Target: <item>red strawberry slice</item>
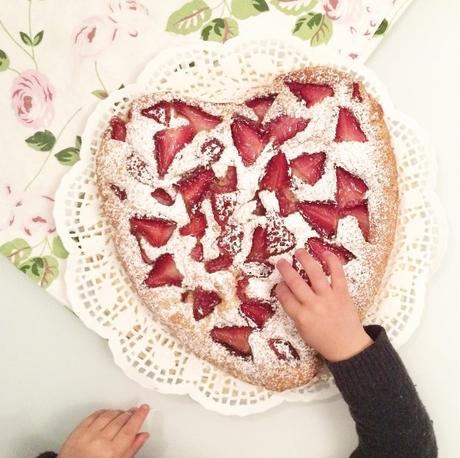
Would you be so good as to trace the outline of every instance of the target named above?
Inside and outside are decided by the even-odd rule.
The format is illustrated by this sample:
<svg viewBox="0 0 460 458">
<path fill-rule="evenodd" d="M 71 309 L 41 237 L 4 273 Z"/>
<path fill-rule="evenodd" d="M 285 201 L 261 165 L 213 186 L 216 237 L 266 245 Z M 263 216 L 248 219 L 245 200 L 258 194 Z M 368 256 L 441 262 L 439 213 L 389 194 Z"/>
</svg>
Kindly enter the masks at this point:
<svg viewBox="0 0 460 458">
<path fill-rule="evenodd" d="M 281 145 L 286 141 L 292 138 L 297 134 L 302 131 L 308 126 L 309 120 L 305 119 L 292 117 L 288 116 L 280 116 L 273 120 L 268 124 L 267 133 L 267 137 L 273 141 L 274 145 Z"/>
<path fill-rule="evenodd" d="M 171 104 L 168 102 L 162 101 L 151 106 L 147 108 L 141 109 L 141 115 L 154 120 L 158 123 L 162 124 L 168 127 L 170 122 L 171 116 Z"/>
<path fill-rule="evenodd" d="M 242 271 L 247 275 L 251 277 L 262 278 L 266 278 L 270 276 L 274 269 L 274 265 L 269 262 L 245 262 L 241 267 Z"/>
<path fill-rule="evenodd" d="M 367 192 L 368 188 L 364 181 L 339 166 L 336 170 L 337 187 L 336 198 L 337 204 L 339 208 L 343 208 L 356 205 L 364 201 L 366 192 Z"/>
<path fill-rule="evenodd" d="M 219 296 L 216 292 L 204 290 L 200 288 L 196 288 L 193 293 L 193 315 L 195 320 L 198 321 L 204 318 L 213 312 L 216 306 L 222 302 Z"/>
<path fill-rule="evenodd" d="M 175 157 L 177 153 L 193 140 L 195 133 L 191 126 L 181 126 L 181 127 L 165 129 L 158 132 L 154 135 L 155 147 L 155 154 L 157 162 L 157 166 L 160 177 L 164 176 Z"/>
<path fill-rule="evenodd" d="M 266 167 L 265 174 L 260 183 L 260 189 L 272 190 L 275 190 L 289 186 L 290 182 L 288 169 L 289 170 L 288 164 L 285 156 L 283 152 L 279 152 L 270 159 Z"/>
<path fill-rule="evenodd" d="M 261 226 L 255 228 L 253 233 L 252 244 L 250 252 L 248 255 L 246 260 L 250 262 L 253 261 L 260 262 L 264 262 L 268 256 L 267 247 L 267 233 L 266 229 Z"/>
<path fill-rule="evenodd" d="M 241 313 L 247 317 L 251 321 L 260 329 L 264 327 L 265 323 L 274 315 L 274 311 L 270 303 L 268 302 L 256 299 L 252 299 L 242 303 L 240 307 Z"/>
<path fill-rule="evenodd" d="M 227 254 L 221 254 L 216 258 L 209 260 L 205 262 L 205 268 L 208 273 L 212 273 L 229 268 L 232 264 L 233 260 L 231 256 Z"/>
<path fill-rule="evenodd" d="M 217 244 L 222 254 L 230 255 L 232 257 L 241 251 L 242 244 L 242 240 L 244 235 L 243 228 L 241 224 L 229 224 L 223 229 L 221 233 L 217 239 Z"/>
<path fill-rule="evenodd" d="M 148 186 L 151 186 L 155 179 L 155 176 L 153 171 L 138 155 L 133 153 L 128 156 L 126 162 L 126 168 L 130 175 L 138 181 Z"/>
<path fill-rule="evenodd" d="M 291 169 L 292 167 L 293 174 L 303 181 L 313 186 L 321 177 L 324 173 L 324 168 L 326 156 L 324 152 L 309 154 L 305 153 L 290 161 Z"/>
<path fill-rule="evenodd" d="M 245 166 L 249 166 L 253 164 L 262 152 L 267 142 L 266 141 L 264 133 L 260 124 L 254 122 L 246 118 L 240 117 L 236 117 L 231 126 L 232 135 L 234 143 L 240 155 Z"/>
<path fill-rule="evenodd" d="M 149 257 L 141 244 L 141 241 L 139 237 L 138 239 L 138 243 L 141 255 L 141 257 L 144 263 L 149 264 L 153 264 L 154 260 Z"/>
<path fill-rule="evenodd" d="M 235 209 L 237 201 L 235 193 L 229 193 L 217 194 L 211 193 L 211 204 L 214 217 L 216 221 L 220 226 L 224 226 L 227 222 L 230 217 L 233 213 Z"/>
<path fill-rule="evenodd" d="M 174 198 L 169 195 L 165 190 L 161 188 L 156 188 L 151 194 L 151 196 L 157 200 L 160 203 L 164 205 L 169 206 L 173 205 L 174 201 Z"/>
<path fill-rule="evenodd" d="M 200 167 L 201 168 L 196 169 L 181 179 L 178 184 L 178 189 L 182 196 L 186 206 L 190 213 L 193 209 L 204 197 L 204 195 L 209 188 L 215 177 L 212 169 Z"/>
<path fill-rule="evenodd" d="M 212 162 L 218 161 L 220 157 L 225 149 L 225 147 L 221 141 L 215 138 L 211 138 L 204 142 L 201 146 L 201 151 L 204 156 L 208 158 Z"/>
<path fill-rule="evenodd" d="M 131 233 L 137 237 L 137 238 L 142 237 L 150 244 L 155 247 L 159 247 L 165 245 L 172 235 L 176 226 L 176 222 L 157 218 L 130 218 L 130 227 Z"/>
<path fill-rule="evenodd" d="M 299 274 L 308 284 L 309 285 L 311 285 L 310 281 L 307 274 L 299 260 L 294 255 L 292 259 L 292 266 Z"/>
<path fill-rule="evenodd" d="M 122 201 L 126 200 L 127 196 L 126 191 L 123 189 L 112 183 L 110 184 L 110 188 L 118 198 Z"/>
<path fill-rule="evenodd" d="M 176 113 L 188 119 L 188 120 L 195 131 L 197 133 L 201 131 L 207 131 L 212 129 L 222 122 L 222 118 L 217 116 L 212 115 L 204 111 L 200 108 L 195 106 L 191 106 L 179 101 L 175 101 L 173 104 Z"/>
<path fill-rule="evenodd" d="M 244 301 L 248 300 L 248 296 L 246 294 L 246 288 L 247 288 L 249 284 L 249 280 L 247 276 L 243 274 L 239 277 L 239 278 L 236 285 L 236 294 L 240 301 Z"/>
<path fill-rule="evenodd" d="M 255 194 L 254 198 L 251 200 L 255 200 L 256 204 L 255 210 L 253 212 L 255 215 L 262 216 L 266 214 L 266 210 L 261 201 L 259 196 L 259 192 L 258 190 Z"/>
<path fill-rule="evenodd" d="M 298 208 L 301 214 L 313 228 L 315 230 L 321 235 L 328 237 L 332 237 L 336 234 L 338 219 L 338 211 L 336 205 L 330 202 L 322 203 L 324 202 L 302 202 L 298 204 Z"/>
<path fill-rule="evenodd" d="M 278 199 L 280 212 L 281 216 L 285 217 L 294 212 L 297 211 L 297 200 L 294 194 L 290 188 L 287 187 L 276 190 L 276 196 Z"/>
<path fill-rule="evenodd" d="M 330 274 L 325 255 L 327 251 L 336 255 L 343 265 L 356 257 L 348 250 L 341 246 L 328 243 L 323 240 L 319 238 L 314 237 L 308 239 L 307 244 L 312 255 L 320 262 L 325 273 L 328 275 Z"/>
<path fill-rule="evenodd" d="M 149 287 L 153 288 L 167 285 L 176 286 L 181 286 L 183 278 L 182 274 L 177 269 L 172 254 L 166 253 L 157 258 L 144 283 Z"/>
<path fill-rule="evenodd" d="M 237 171 L 235 166 L 228 166 L 225 176 L 218 178 L 213 184 L 211 188 L 213 192 L 218 193 L 222 193 L 233 192 L 237 190 Z"/>
<path fill-rule="evenodd" d="M 281 254 L 293 248 L 296 244 L 296 240 L 294 236 L 285 226 L 282 221 L 277 218 L 269 221 L 267 228 L 267 252 L 269 256 Z"/>
<path fill-rule="evenodd" d="M 359 83 L 355 82 L 354 82 L 352 86 L 352 98 L 358 101 L 358 102 L 362 102 L 363 100 L 361 95 Z"/>
<path fill-rule="evenodd" d="M 287 85 L 292 93 L 300 99 L 305 101 L 307 107 L 310 107 L 322 101 L 326 97 L 334 95 L 334 91 L 332 87 L 328 85 L 318 84 L 305 83 L 291 82 L 286 82 Z"/>
<path fill-rule="evenodd" d="M 361 230 L 366 241 L 369 241 L 370 235 L 370 227 L 368 209 L 366 201 L 365 203 L 359 204 L 353 207 L 348 207 L 341 210 L 341 216 L 349 215 L 353 216 L 358 220 L 358 224 Z"/>
<path fill-rule="evenodd" d="M 188 235 L 194 236 L 199 238 L 203 236 L 205 232 L 207 225 L 206 218 L 204 214 L 198 211 L 190 215 L 190 222 L 179 229 L 179 233 L 184 236 L 190 236 Z"/>
<path fill-rule="evenodd" d="M 216 342 L 226 347 L 233 354 L 244 357 L 248 357 L 252 355 L 252 351 L 249 342 L 249 337 L 253 329 L 248 326 L 226 326 L 224 327 L 214 327 L 210 333 L 212 339 Z"/>
<path fill-rule="evenodd" d="M 110 121 L 111 133 L 111 137 L 112 139 L 124 142 L 126 138 L 126 125 L 124 121 L 120 118 L 116 116 L 113 116 Z"/>
<path fill-rule="evenodd" d="M 255 98 L 245 102 L 246 106 L 252 109 L 257 116 L 260 122 L 264 119 L 265 115 L 270 108 L 277 95 L 278 94 L 274 94 L 266 96 Z"/>
<path fill-rule="evenodd" d="M 361 129 L 360 125 L 358 121 L 352 112 L 349 109 L 341 107 L 339 112 L 337 125 L 336 128 L 336 133 L 335 142 L 353 141 L 362 142 L 367 142 L 367 138 Z"/>
<path fill-rule="evenodd" d="M 269 346 L 280 360 L 287 361 L 299 360 L 300 358 L 299 354 L 290 342 L 285 340 L 276 338 L 273 338 L 268 341 Z"/>
<path fill-rule="evenodd" d="M 203 246 L 201 242 L 197 242 L 193 248 L 192 249 L 190 253 L 191 258 L 195 261 L 200 262 L 203 260 Z"/>
</svg>

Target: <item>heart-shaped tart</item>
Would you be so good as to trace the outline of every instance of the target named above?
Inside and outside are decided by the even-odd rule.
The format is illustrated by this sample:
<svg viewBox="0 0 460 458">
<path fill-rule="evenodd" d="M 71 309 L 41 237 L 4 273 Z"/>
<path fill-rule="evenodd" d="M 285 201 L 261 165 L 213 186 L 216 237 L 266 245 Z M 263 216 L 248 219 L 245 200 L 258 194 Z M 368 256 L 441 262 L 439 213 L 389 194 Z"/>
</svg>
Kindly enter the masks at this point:
<svg viewBox="0 0 460 458">
<path fill-rule="evenodd" d="M 227 103 L 210 103 L 166 93 L 150 94 L 136 99 L 125 116 L 111 118 L 97 155 L 97 184 L 103 199 L 103 210 L 113 226 L 112 236 L 122 262 L 140 297 L 156 318 L 193 353 L 245 381 L 279 391 L 306 384 L 318 371 L 322 363 L 317 353 L 303 342 L 275 296 L 274 287 L 281 279 L 275 267 L 277 259 L 286 258 L 305 277 L 305 273 L 293 258 L 295 249 L 305 246 L 327 271 L 323 255 L 330 250 L 343 262 L 352 297 L 362 317 L 372 302 L 380 284 L 393 243 L 398 209 L 397 171 L 389 136 L 381 107 L 359 81 L 354 81 L 351 76 L 328 67 L 310 67 L 282 76 L 252 91 L 245 99 Z"/>
</svg>

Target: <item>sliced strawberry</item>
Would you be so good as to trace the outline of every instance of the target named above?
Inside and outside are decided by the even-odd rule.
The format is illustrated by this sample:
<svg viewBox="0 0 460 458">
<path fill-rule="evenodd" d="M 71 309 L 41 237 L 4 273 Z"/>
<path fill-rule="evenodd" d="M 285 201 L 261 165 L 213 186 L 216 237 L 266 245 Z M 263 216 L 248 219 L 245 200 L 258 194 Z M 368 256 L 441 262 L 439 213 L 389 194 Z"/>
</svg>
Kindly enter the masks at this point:
<svg viewBox="0 0 460 458">
<path fill-rule="evenodd" d="M 195 106 L 188 105 L 184 103 L 176 100 L 173 104 L 176 113 L 188 119 L 188 120 L 195 131 L 197 133 L 201 131 L 207 131 L 212 129 L 222 122 L 222 118 L 217 116 L 212 115 L 204 111 L 200 108 Z"/>
<path fill-rule="evenodd" d="M 328 243 L 321 239 L 316 237 L 308 238 L 307 244 L 312 255 L 320 262 L 325 273 L 329 276 L 329 269 L 326 260 L 325 256 L 326 252 L 330 252 L 337 256 L 340 261 L 344 265 L 349 261 L 356 257 L 348 250 L 341 246 Z"/>
<path fill-rule="evenodd" d="M 141 239 L 139 238 L 137 239 L 141 255 L 141 257 L 144 263 L 149 264 L 153 264 L 154 260 L 151 259 L 147 254 L 141 243 Z"/>
<path fill-rule="evenodd" d="M 321 235 L 328 237 L 332 237 L 336 234 L 338 219 L 338 211 L 336 205 L 330 202 L 302 202 L 298 204 L 298 208 L 301 214 L 313 228 L 315 230 Z"/>
<path fill-rule="evenodd" d="M 257 262 L 253 261 L 251 262 L 246 262 L 242 264 L 241 268 L 244 273 L 250 277 L 262 278 L 266 278 L 270 276 L 274 269 L 274 265 L 269 262 Z"/>
<path fill-rule="evenodd" d="M 200 288 L 196 288 L 193 293 L 193 315 L 196 321 L 198 321 L 204 318 L 213 312 L 215 308 L 221 301 L 220 297 L 216 292 L 212 291 L 207 291 Z"/>
<path fill-rule="evenodd" d="M 235 166 L 228 166 L 225 176 L 216 179 L 216 180 L 213 184 L 211 190 L 216 193 L 222 193 L 233 192 L 237 190 L 237 171 Z"/>
<path fill-rule="evenodd" d="M 154 120 L 158 123 L 162 124 L 168 127 L 170 122 L 171 116 L 171 104 L 168 102 L 162 101 L 151 106 L 147 108 L 141 109 L 141 115 Z"/>
<path fill-rule="evenodd" d="M 164 205 L 169 206 L 173 205 L 174 201 L 173 197 L 170 196 L 165 190 L 161 188 L 156 188 L 151 194 L 151 196 L 157 200 L 160 203 Z"/>
<path fill-rule="evenodd" d="M 278 199 L 280 212 L 281 216 L 285 217 L 294 212 L 297 211 L 297 200 L 294 194 L 290 188 L 287 187 L 276 190 L 276 196 Z"/>
<path fill-rule="evenodd" d="M 236 294 L 240 301 L 244 301 L 248 300 L 248 296 L 246 294 L 246 288 L 247 288 L 249 284 L 249 280 L 247 276 L 243 274 L 238 278 L 236 285 Z"/>
<path fill-rule="evenodd" d="M 290 161 L 290 164 L 294 175 L 303 181 L 313 186 L 321 177 L 324 173 L 324 167 L 326 156 L 324 152 L 309 154 L 305 153 L 298 156 L 294 159 Z"/>
<path fill-rule="evenodd" d="M 293 248 L 296 244 L 296 240 L 293 233 L 288 230 L 279 218 L 269 220 L 267 227 L 267 252 L 269 256 L 281 254 Z"/>
<path fill-rule="evenodd" d="M 153 288 L 168 285 L 181 286 L 183 278 L 182 274 L 177 269 L 172 254 L 166 253 L 159 256 L 156 260 L 144 283 L 149 287 Z"/>
<path fill-rule="evenodd" d="M 212 273 L 229 268 L 232 264 L 233 260 L 231 256 L 227 254 L 221 254 L 216 258 L 209 260 L 205 262 L 205 268 L 208 273 Z"/>
<path fill-rule="evenodd" d="M 260 122 L 262 122 L 267 112 L 270 108 L 277 95 L 278 94 L 273 94 L 266 96 L 262 97 L 258 97 L 245 102 L 246 106 L 252 109 L 257 116 Z"/>
<path fill-rule="evenodd" d="M 233 213 L 235 209 L 237 201 L 235 193 L 229 193 L 217 194 L 211 193 L 211 204 L 214 217 L 216 221 L 220 226 L 224 226 L 227 222 L 230 217 Z"/>
<path fill-rule="evenodd" d="M 126 169 L 130 175 L 138 181 L 148 186 L 152 186 L 152 185 L 155 180 L 155 176 L 153 171 L 137 154 L 133 153 L 127 157 L 126 162 Z"/>
<path fill-rule="evenodd" d="M 176 226 L 176 222 L 158 218 L 130 218 L 130 227 L 131 233 L 137 237 L 143 237 L 150 244 L 155 247 L 159 247 L 165 245 L 170 238 Z"/>
<path fill-rule="evenodd" d="M 290 342 L 285 340 L 276 338 L 273 338 L 268 341 L 269 346 L 280 360 L 287 361 L 299 360 L 300 358 L 299 354 Z"/>
<path fill-rule="evenodd" d="M 200 262 L 203 260 L 203 246 L 201 242 L 197 242 L 193 248 L 192 249 L 190 253 L 191 258 L 195 261 Z"/>
<path fill-rule="evenodd" d="M 211 138 L 204 142 L 201 146 L 201 151 L 204 156 L 208 158 L 212 162 L 218 161 L 220 157 L 225 149 L 224 144 L 219 140 L 215 138 Z"/>
<path fill-rule="evenodd" d="M 190 222 L 179 229 L 179 233 L 184 236 L 194 236 L 198 238 L 202 237 L 204 235 L 207 224 L 205 215 L 201 212 L 197 211 L 190 216 Z"/>
<path fill-rule="evenodd" d="M 341 210 L 341 216 L 351 215 L 355 217 L 366 241 L 369 241 L 370 235 L 370 225 L 369 220 L 368 207 L 366 201 L 353 207 L 348 207 Z"/>
<path fill-rule="evenodd" d="M 294 255 L 292 259 L 292 266 L 307 283 L 309 285 L 311 285 L 310 281 L 307 274 L 299 260 L 297 259 L 295 255 Z"/>
<path fill-rule="evenodd" d="M 126 191 L 123 189 L 112 183 L 110 184 L 110 188 L 118 198 L 122 201 L 126 200 L 127 196 Z"/>
<path fill-rule="evenodd" d="M 249 342 L 249 337 L 253 329 L 248 326 L 244 326 L 240 327 L 236 326 L 227 326 L 223 327 L 214 327 L 210 333 L 212 339 L 216 342 L 226 347 L 233 354 L 244 357 L 248 357 L 252 355 L 252 351 Z"/>
<path fill-rule="evenodd" d="M 281 145 L 286 141 L 292 138 L 297 134 L 302 131 L 308 126 L 309 120 L 305 119 L 292 117 L 283 115 L 273 120 L 268 124 L 267 133 L 267 137 L 272 140 L 275 145 Z"/>
<path fill-rule="evenodd" d="M 254 198 L 251 200 L 255 200 L 256 204 L 255 210 L 253 212 L 255 215 L 262 216 L 266 214 L 266 210 L 261 201 L 259 196 L 259 192 L 258 190 L 255 194 Z"/>
<path fill-rule="evenodd" d="M 267 164 L 265 171 L 265 175 L 260 182 L 260 190 L 275 190 L 289 186 L 290 182 L 289 175 L 289 167 L 285 155 L 281 151 L 271 158 Z"/>
<path fill-rule="evenodd" d="M 266 229 L 261 226 L 255 228 L 253 233 L 252 244 L 250 252 L 247 257 L 247 261 L 252 262 L 250 261 L 264 262 L 268 256 L 267 247 L 267 233 Z"/>
<path fill-rule="evenodd" d="M 336 198 L 337 204 L 339 208 L 343 208 L 356 205 L 364 201 L 366 192 L 367 192 L 368 188 L 364 181 L 339 166 L 336 170 L 337 187 Z"/>
<path fill-rule="evenodd" d="M 334 91 L 332 87 L 328 85 L 318 84 L 305 83 L 291 82 L 286 82 L 287 86 L 289 87 L 290 91 L 300 99 L 305 101 L 307 107 L 310 107 L 317 103 L 321 102 L 326 97 L 334 95 Z"/>
<path fill-rule="evenodd" d="M 222 254 L 230 255 L 232 257 L 241 251 L 242 244 L 242 240 L 244 235 L 243 228 L 241 224 L 228 224 L 222 231 L 217 240 L 217 244 Z"/>
<path fill-rule="evenodd" d="M 352 112 L 349 109 L 341 107 L 339 112 L 337 125 L 336 130 L 336 134 L 335 141 L 338 142 L 350 141 L 365 142 L 368 140 L 362 130 L 358 121 Z"/>
<path fill-rule="evenodd" d="M 252 121 L 246 118 L 240 117 L 236 117 L 231 126 L 232 135 L 234 143 L 243 161 L 244 165 L 249 166 L 253 164 L 259 156 L 267 143 L 262 128 L 259 124 Z"/>
<path fill-rule="evenodd" d="M 116 116 L 113 116 L 110 121 L 111 133 L 111 137 L 112 139 L 124 142 L 126 138 L 126 125 L 124 121 L 120 118 Z"/>
<path fill-rule="evenodd" d="M 178 189 L 182 196 L 186 206 L 190 213 L 193 209 L 204 197 L 204 195 L 209 188 L 215 177 L 212 169 L 199 167 L 181 179 L 178 184 Z"/>
<path fill-rule="evenodd" d="M 181 127 L 165 129 L 158 132 L 154 135 L 155 147 L 155 156 L 156 156 L 158 172 L 161 177 L 164 176 L 175 157 L 177 153 L 193 140 L 195 133 L 191 126 L 181 126 Z"/>
<path fill-rule="evenodd" d="M 274 311 L 270 303 L 268 302 L 256 299 L 252 299 L 242 303 L 240 307 L 240 311 L 256 325 L 259 329 L 263 328 L 266 322 L 274 315 Z"/>
<path fill-rule="evenodd" d="M 352 98 L 358 101 L 358 102 L 362 102 L 363 100 L 360 92 L 360 88 L 359 83 L 355 82 L 354 82 L 352 86 Z"/>
</svg>

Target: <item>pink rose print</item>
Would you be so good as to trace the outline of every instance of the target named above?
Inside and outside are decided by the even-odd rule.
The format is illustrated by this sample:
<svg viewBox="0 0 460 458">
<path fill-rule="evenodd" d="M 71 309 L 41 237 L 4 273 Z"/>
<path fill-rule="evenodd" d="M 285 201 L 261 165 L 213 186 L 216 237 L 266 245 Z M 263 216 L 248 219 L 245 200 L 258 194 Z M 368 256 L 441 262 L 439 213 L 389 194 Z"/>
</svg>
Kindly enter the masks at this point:
<svg viewBox="0 0 460 458">
<path fill-rule="evenodd" d="M 116 25 L 113 21 L 106 17 L 100 16 L 93 16 L 87 18 L 77 26 L 72 35 L 72 42 L 77 53 L 82 57 L 95 57 L 102 53 L 107 48 L 108 48 L 115 38 L 117 30 Z"/>
<path fill-rule="evenodd" d="M 366 12 L 366 10 L 362 0 L 322 0 L 323 7 L 326 14 L 329 18 L 343 24 L 349 24 L 358 23 Z"/>
<path fill-rule="evenodd" d="M 149 11 L 146 6 L 137 0 L 110 0 L 108 5 L 109 13 L 109 18 L 116 23 L 119 28 L 127 31 L 129 35 L 134 37 L 138 35 L 139 30 L 143 27 L 142 21 L 149 15 Z"/>
<path fill-rule="evenodd" d="M 46 76 L 36 70 L 29 69 L 23 72 L 13 80 L 11 91 L 11 97 L 12 107 L 20 123 L 31 128 L 38 128 L 48 126 L 54 117 L 54 110 L 53 101 L 55 94 L 54 90 Z"/>
<path fill-rule="evenodd" d="M 28 236 L 39 235 L 43 236 L 52 233 L 56 230 L 55 227 L 52 215 L 52 211 L 54 203 L 54 199 L 46 195 L 35 195 L 31 193 L 27 193 L 23 197 L 16 205 L 14 209 L 14 216 L 13 227 L 23 230 Z"/>
</svg>

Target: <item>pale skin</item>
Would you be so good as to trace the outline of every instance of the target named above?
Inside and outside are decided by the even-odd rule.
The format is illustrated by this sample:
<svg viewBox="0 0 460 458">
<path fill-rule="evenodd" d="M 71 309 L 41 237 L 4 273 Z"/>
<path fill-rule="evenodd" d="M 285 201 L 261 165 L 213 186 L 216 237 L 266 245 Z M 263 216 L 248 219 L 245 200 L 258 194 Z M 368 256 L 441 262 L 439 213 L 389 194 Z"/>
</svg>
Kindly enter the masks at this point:
<svg viewBox="0 0 460 458">
<path fill-rule="evenodd" d="M 285 259 L 278 261 L 277 267 L 283 279 L 276 287 L 276 294 L 285 311 L 294 322 L 300 335 L 306 343 L 315 349 L 326 359 L 332 362 L 350 359 L 374 343 L 364 329 L 348 291 L 346 279 L 341 261 L 330 252 L 326 259 L 330 273 L 330 280 L 325 274 L 320 264 L 305 249 L 298 249 L 295 255 L 310 279 L 311 287 Z M 133 408 L 127 411 L 113 410 L 102 410 L 95 412 L 81 422 L 67 439 L 59 453 L 58 458 L 133 458 L 149 438 L 149 433 L 139 431 L 150 409 L 146 404 L 137 408 Z"/>
</svg>

